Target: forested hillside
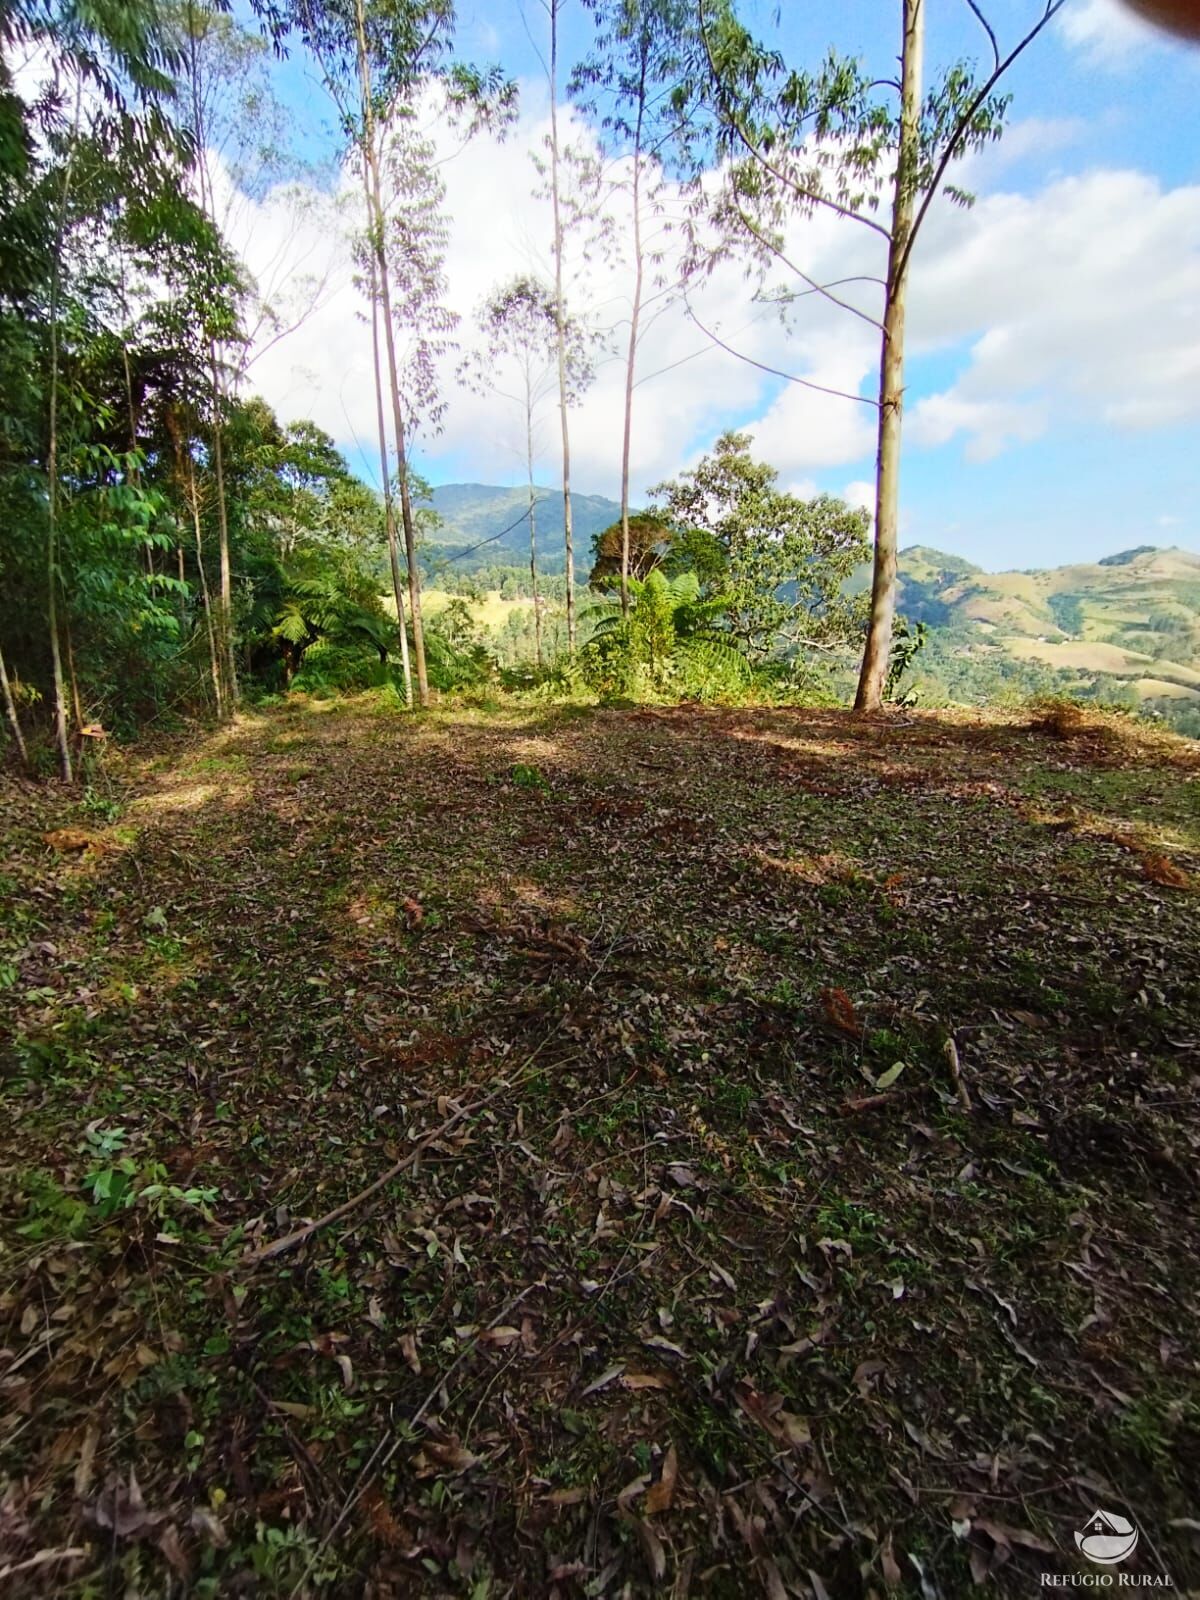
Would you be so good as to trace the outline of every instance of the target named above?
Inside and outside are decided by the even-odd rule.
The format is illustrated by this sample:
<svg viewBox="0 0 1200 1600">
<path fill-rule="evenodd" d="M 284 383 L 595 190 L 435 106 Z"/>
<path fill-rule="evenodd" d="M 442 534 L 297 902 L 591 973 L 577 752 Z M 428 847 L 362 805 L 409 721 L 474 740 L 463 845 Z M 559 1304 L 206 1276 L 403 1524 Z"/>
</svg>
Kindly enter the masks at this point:
<svg viewBox="0 0 1200 1600">
<path fill-rule="evenodd" d="M 521 566 L 528 551 L 528 492 L 525 488 L 453 483 L 432 487 L 426 500 L 438 519 L 430 541 L 432 562 L 442 553 L 452 557 L 461 570 L 469 574 L 485 567 L 510 563 Z M 574 532 L 584 553 L 589 552 L 594 538 L 620 518 L 620 504 L 602 496 L 573 493 L 571 499 Z M 562 491 L 537 485 L 533 498 L 548 527 L 554 528 L 562 521 Z M 546 572 L 562 572 L 564 555 L 555 542 L 541 559 Z"/>
<path fill-rule="evenodd" d="M 934 649 L 919 675 L 929 687 L 970 702 L 988 704 L 1006 678 L 1017 688 L 1081 694 L 1153 713 L 1184 732 L 1200 735 L 1200 555 L 1177 549 L 1136 548 L 1095 563 L 1035 571 L 990 574 L 936 550 L 916 546 L 901 553 L 898 605 L 909 618 L 929 624 Z"/>
</svg>

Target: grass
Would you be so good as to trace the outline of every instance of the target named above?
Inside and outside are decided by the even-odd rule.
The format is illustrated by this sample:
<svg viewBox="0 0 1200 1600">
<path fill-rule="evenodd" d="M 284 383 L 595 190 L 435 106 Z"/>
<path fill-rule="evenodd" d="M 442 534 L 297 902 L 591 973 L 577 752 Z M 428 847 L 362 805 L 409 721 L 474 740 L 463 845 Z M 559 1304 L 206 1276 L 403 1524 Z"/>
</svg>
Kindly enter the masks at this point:
<svg viewBox="0 0 1200 1600">
<path fill-rule="evenodd" d="M 1129 1570 L 1200 1585 L 1195 1527 L 1200 1425 L 1195 1399 L 1197 935 L 1197 748 L 1113 720 L 1048 735 L 1000 721 L 920 714 L 872 724 L 836 712 L 666 710 L 386 714 L 364 702 L 292 702 L 208 738 L 120 758 L 90 800 L 8 782 L 0 847 L 5 1028 L 0 1113 L 0 1565 L 13 1594 L 585 1594 L 962 1594 L 976 1575 L 1012 1597 L 1081 1567 L 1072 1532 L 1097 1505 L 1135 1517 L 1144 1535 Z M 355 1196 L 424 1140 L 420 1160 L 298 1248 L 253 1262 L 255 1251 Z M 83 826 L 99 847 L 54 853 L 44 834 Z"/>
</svg>

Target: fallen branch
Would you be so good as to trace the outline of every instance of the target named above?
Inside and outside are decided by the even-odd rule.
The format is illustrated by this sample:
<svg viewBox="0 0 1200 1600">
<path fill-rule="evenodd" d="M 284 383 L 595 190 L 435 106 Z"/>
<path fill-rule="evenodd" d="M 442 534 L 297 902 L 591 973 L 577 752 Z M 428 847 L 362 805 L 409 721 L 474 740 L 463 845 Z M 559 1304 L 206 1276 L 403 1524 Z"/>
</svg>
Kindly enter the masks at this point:
<svg viewBox="0 0 1200 1600">
<path fill-rule="evenodd" d="M 970 1114 L 973 1108 L 971 1100 L 962 1076 L 960 1060 L 956 1044 L 952 1036 L 947 1038 L 943 1047 L 957 1095 L 965 1112 Z"/>
<path fill-rule="evenodd" d="M 914 1091 L 910 1086 L 900 1089 L 889 1090 L 873 1094 L 850 1098 L 837 1108 L 837 1115 L 848 1116 L 875 1109 L 911 1097 Z"/>
<path fill-rule="evenodd" d="M 91 1553 L 88 1547 L 67 1547 L 59 1550 L 44 1550 L 32 1557 L 20 1562 L 7 1564 L 0 1568 L 0 1580 L 52 1563 L 67 1560 L 76 1560 L 87 1556 Z"/>
<path fill-rule="evenodd" d="M 331 1211 L 253 1252 L 242 1260 L 241 1266 L 250 1269 L 297 1247 L 317 1232 L 349 1214 L 385 1187 L 416 1162 L 429 1146 L 447 1134 L 461 1121 L 488 1105 L 501 1091 L 497 1090 L 480 1100 L 459 1108 L 447 1119 L 418 1142 L 408 1154 L 396 1162 L 364 1189 Z"/>
<path fill-rule="evenodd" d="M 397 1161 L 364 1189 L 326 1214 L 250 1253 L 239 1265 L 249 1270 L 295 1248 L 319 1231 L 346 1216 L 374 1196 L 415 1163 L 428 1148 L 452 1130 L 458 1123 L 482 1110 L 506 1093 L 518 1087 L 532 1073 L 537 1055 L 562 1026 L 562 1019 L 526 1060 L 522 1069 L 514 1078 L 504 1081 L 482 1098 L 459 1108 L 440 1125 L 422 1138 L 407 1155 Z"/>
</svg>

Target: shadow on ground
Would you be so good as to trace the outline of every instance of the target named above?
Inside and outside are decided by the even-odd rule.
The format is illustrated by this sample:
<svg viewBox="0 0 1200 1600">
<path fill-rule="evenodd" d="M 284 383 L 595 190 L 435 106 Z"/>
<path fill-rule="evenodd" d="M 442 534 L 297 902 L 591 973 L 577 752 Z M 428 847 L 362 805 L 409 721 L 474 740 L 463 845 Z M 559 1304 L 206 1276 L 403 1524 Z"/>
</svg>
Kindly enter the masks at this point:
<svg viewBox="0 0 1200 1600">
<path fill-rule="evenodd" d="M 19 1593 L 618 1594 L 959 1595 L 976 1579 L 1014 1596 L 1078 1567 L 1073 1532 L 1097 1505 L 1134 1517 L 1144 1534 L 1126 1571 L 1200 1582 L 1194 1485 L 1200 1478 L 1196 1361 L 1197 760 L 1195 747 L 1085 728 L 1059 740 L 1003 724 L 926 716 L 870 725 L 838 713 L 669 710 L 400 718 L 342 704 L 295 703 L 201 742 L 128 762 L 126 807 L 85 853 L 53 854 L 42 834 L 79 816 L 67 802 L 13 787 L 2 862 L 11 1011 L 3 1080 L 0 1563 Z M 247 1258 L 408 1162 L 393 1180 L 296 1248 L 253 1264 Z"/>
</svg>

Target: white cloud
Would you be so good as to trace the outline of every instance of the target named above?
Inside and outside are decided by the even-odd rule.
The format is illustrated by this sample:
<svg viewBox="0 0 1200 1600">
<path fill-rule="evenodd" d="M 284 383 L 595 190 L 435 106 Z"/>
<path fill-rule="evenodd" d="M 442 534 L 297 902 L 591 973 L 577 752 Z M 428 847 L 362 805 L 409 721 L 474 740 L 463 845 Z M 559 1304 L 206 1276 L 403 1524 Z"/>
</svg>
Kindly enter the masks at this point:
<svg viewBox="0 0 1200 1600">
<path fill-rule="evenodd" d="M 763 453 L 787 476 L 803 480 L 813 469 L 856 459 L 866 439 L 857 407 L 789 385 L 771 402 L 778 385 L 766 373 L 712 345 L 679 302 L 643 326 L 632 440 L 632 474 L 637 494 L 695 459 L 733 418 L 760 415 L 751 428 Z M 310 416 L 345 445 L 371 446 L 375 427 L 369 332 L 344 241 L 340 241 L 328 206 L 299 219 L 271 196 L 263 204 L 242 200 L 235 240 L 256 272 L 287 255 L 320 262 L 328 282 L 319 306 L 299 331 L 257 356 L 250 380 L 284 418 Z M 451 228 L 447 260 L 451 303 L 464 314 L 458 336 L 464 348 L 474 343 L 473 313 L 494 285 L 519 272 L 551 277 L 549 200 L 534 195 L 535 176 L 529 156 L 549 131 L 537 86 L 526 94 L 520 124 L 504 142 L 482 137 L 443 166 Z M 846 340 L 835 308 L 793 338 L 786 337 L 774 312 L 750 305 L 740 263 L 730 259 L 690 293 L 701 322 L 738 350 L 770 366 L 786 348 L 788 367 L 822 386 L 855 390 L 876 361 L 871 333 Z M 595 381 L 572 414 L 573 483 L 583 492 L 615 492 L 619 462 L 629 290 L 628 269 L 593 250 L 586 261 L 576 241 L 566 278 L 575 305 L 616 327 Z M 442 435 L 419 442 L 422 462 L 436 476 L 439 458 L 468 456 L 479 477 L 515 476 L 523 447 L 520 413 L 496 396 L 479 396 L 455 385 L 450 362 L 445 376 L 451 401 Z M 558 413 L 548 403 L 539 432 L 545 444 L 541 473 L 553 482 Z M 618 232 L 627 226 L 619 196 L 611 205 Z M 356 216 L 357 196 L 347 182 L 347 224 Z M 570 137 L 589 137 L 567 119 Z M 339 258 L 326 270 L 331 249 Z"/>
<path fill-rule="evenodd" d="M 1057 26 L 1069 45 L 1081 51 L 1090 64 L 1116 71 L 1128 66 L 1145 47 L 1163 43 L 1163 36 L 1120 0 L 1071 0 L 1060 13 Z"/>
<path fill-rule="evenodd" d="M 849 482 L 842 491 L 841 496 L 851 507 L 865 509 L 874 514 L 876 487 L 874 481 L 862 479 Z"/>
<path fill-rule="evenodd" d="M 1165 426 L 1200 416 L 1200 186 L 1167 188 L 1144 173 L 1102 170 L 1052 180 L 1028 195 L 999 190 L 1002 166 L 986 157 L 965 174 L 981 197 L 969 212 L 943 204 L 932 209 L 915 260 L 909 319 L 908 442 L 933 449 L 961 438 L 969 459 L 984 460 L 1063 424 L 1092 423 L 1120 430 Z M 874 449 L 874 408 L 780 380 L 709 345 L 678 303 L 651 324 L 643 341 L 632 450 L 635 495 L 694 461 L 720 430 L 734 424 L 754 434 L 757 449 L 792 484 L 870 460 Z M 298 261 L 329 282 L 323 299 L 301 329 L 260 354 L 250 379 L 285 419 L 309 415 L 346 446 L 374 450 L 375 415 L 369 336 L 348 256 L 326 205 L 304 215 L 278 195 L 241 205 L 239 240 L 259 273 Z M 535 87 L 509 140 L 479 139 L 443 167 L 452 225 L 448 257 L 451 302 L 464 312 L 463 343 L 471 342 L 471 314 L 492 285 L 518 272 L 549 274 L 549 202 L 534 196 L 529 150 L 540 145 L 548 123 Z M 740 265 L 730 259 L 692 293 L 699 320 L 767 368 L 795 373 L 828 390 L 870 396 L 878 360 L 878 333 L 871 324 L 815 296 L 800 301 L 787 328 L 770 309 L 752 306 Z M 469 464 L 480 479 L 519 475 L 519 419 L 501 399 L 470 394 L 452 384 L 444 434 L 419 441 L 419 464 L 434 477 Z M 572 418 L 573 482 L 583 492 L 615 493 L 618 483 L 624 366 L 618 354 L 605 362 Z M 796 223 L 788 250 L 819 281 L 879 273 L 880 240 L 867 229 L 823 216 Z M 582 256 L 576 244 L 567 277 L 574 303 L 612 324 L 628 314 L 628 277 L 619 263 Z M 555 481 L 557 415 L 546 407 L 541 476 Z M 878 287 L 860 285 L 839 291 L 873 313 Z M 938 361 L 940 390 L 922 394 L 921 361 Z M 948 383 L 941 374 L 948 359 L 962 370 Z M 356 186 L 346 179 L 346 205 L 357 205 Z"/>
<path fill-rule="evenodd" d="M 961 432 L 969 436 L 969 453 L 980 459 L 1044 432 L 1056 421 L 1105 423 L 1119 429 L 1165 426 L 1200 416 L 1200 185 L 1166 190 L 1154 179 L 1135 172 L 1100 171 L 1051 183 L 1035 195 L 998 194 L 986 197 L 969 213 L 942 211 L 916 262 L 910 326 L 914 343 L 935 350 L 973 339 L 964 371 L 949 388 L 914 405 L 910 438 L 937 445 Z"/>
</svg>

